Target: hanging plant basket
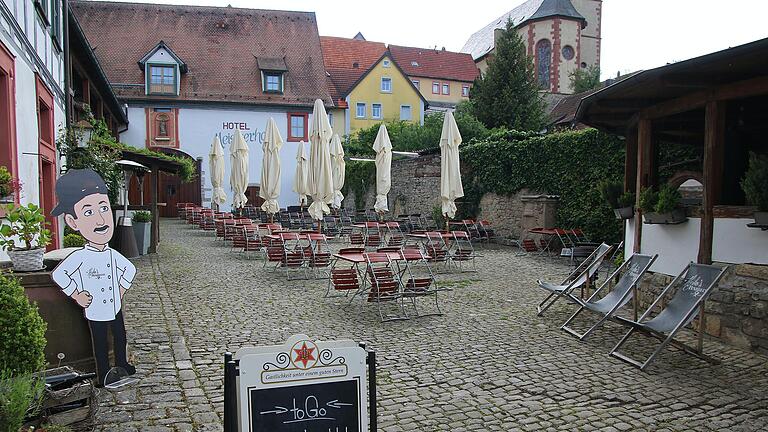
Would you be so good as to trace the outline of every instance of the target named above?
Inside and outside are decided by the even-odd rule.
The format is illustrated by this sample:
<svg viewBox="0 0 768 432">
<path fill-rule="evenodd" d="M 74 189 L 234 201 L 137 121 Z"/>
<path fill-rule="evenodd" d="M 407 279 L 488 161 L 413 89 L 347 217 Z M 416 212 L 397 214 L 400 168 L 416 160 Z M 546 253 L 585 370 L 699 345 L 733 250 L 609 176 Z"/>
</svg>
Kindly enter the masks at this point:
<svg viewBox="0 0 768 432">
<path fill-rule="evenodd" d="M 45 250 L 44 248 L 35 248 L 37 249 L 25 250 L 11 250 L 7 252 L 13 265 L 13 270 L 19 272 L 29 272 L 43 270 L 43 257 Z"/>
<path fill-rule="evenodd" d="M 671 212 L 667 213 L 659 213 L 651 212 L 643 214 L 644 224 L 679 224 L 687 221 L 687 217 L 685 213 L 684 209 L 678 208 Z"/>
<path fill-rule="evenodd" d="M 634 216 L 634 206 L 628 206 L 630 207 L 614 208 L 614 212 L 616 216 L 616 219 L 623 220 L 628 219 L 632 219 Z"/>
</svg>

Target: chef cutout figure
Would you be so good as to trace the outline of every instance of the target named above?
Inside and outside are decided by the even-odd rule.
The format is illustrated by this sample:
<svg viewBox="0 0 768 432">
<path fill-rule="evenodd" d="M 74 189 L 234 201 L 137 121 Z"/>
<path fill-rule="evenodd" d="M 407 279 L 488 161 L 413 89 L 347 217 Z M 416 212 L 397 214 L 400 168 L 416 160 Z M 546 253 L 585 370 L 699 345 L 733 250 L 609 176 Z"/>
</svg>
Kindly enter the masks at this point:
<svg viewBox="0 0 768 432">
<path fill-rule="evenodd" d="M 85 238 L 86 246 L 73 252 L 52 271 L 52 279 L 71 299 L 84 309 L 85 316 L 89 323 L 97 369 L 98 385 L 105 386 L 105 379 L 110 369 L 109 362 L 108 329 L 112 330 L 115 359 L 115 366 L 122 368 L 131 376 L 136 370 L 127 360 L 126 349 L 127 342 L 122 310 L 122 300 L 125 293 L 130 287 L 136 273 L 135 266 L 119 252 L 110 248 L 108 244 L 114 233 L 114 220 L 104 180 L 92 169 L 70 170 L 56 181 L 56 192 L 58 203 L 51 213 L 54 217 L 63 214 L 66 224 Z"/>
</svg>

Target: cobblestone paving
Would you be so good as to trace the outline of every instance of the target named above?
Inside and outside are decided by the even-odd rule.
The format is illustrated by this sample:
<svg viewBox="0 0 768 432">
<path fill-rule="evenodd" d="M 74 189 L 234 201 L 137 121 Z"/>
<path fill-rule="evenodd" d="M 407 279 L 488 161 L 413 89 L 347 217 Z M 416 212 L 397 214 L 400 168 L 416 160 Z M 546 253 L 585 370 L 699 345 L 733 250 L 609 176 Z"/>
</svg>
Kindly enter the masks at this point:
<svg viewBox="0 0 768 432">
<path fill-rule="evenodd" d="M 125 299 L 129 346 L 141 382 L 120 393 L 101 392 L 98 431 L 222 431 L 222 354 L 248 345 L 281 343 L 292 334 L 303 333 L 318 339 L 348 338 L 367 342 L 377 353 L 378 366 L 379 424 L 382 431 L 425 431 L 602 430 L 607 431 L 768 430 L 768 359 L 711 342 L 705 347 L 723 364 L 715 366 L 668 349 L 645 374 L 606 355 L 623 333 L 621 326 L 610 323 L 582 343 L 558 329 L 574 308 L 564 302 L 537 318 L 534 305 L 543 295 L 535 286 L 536 278 L 560 279 L 568 270 L 565 263 L 554 259 L 518 256 L 511 249 L 491 247 L 483 249 L 477 273 L 440 273 L 440 283 L 455 288 L 442 299 L 445 316 L 381 324 L 372 306 L 344 308 L 342 299 L 324 299 L 324 281 L 286 282 L 284 275 L 263 270 L 259 260 L 246 259 L 212 238 L 177 221 L 164 220 L 162 227 L 163 242 L 158 255 L 137 260 L 139 275 Z"/>
</svg>

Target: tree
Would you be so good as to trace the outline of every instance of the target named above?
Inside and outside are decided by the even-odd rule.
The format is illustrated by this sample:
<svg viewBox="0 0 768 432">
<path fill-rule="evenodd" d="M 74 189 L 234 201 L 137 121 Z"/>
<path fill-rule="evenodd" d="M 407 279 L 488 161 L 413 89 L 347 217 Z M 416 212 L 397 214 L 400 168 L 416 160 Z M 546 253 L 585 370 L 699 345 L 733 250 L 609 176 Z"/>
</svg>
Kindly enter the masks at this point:
<svg viewBox="0 0 768 432">
<path fill-rule="evenodd" d="M 570 73 L 571 87 L 576 94 L 598 88 L 600 85 L 600 71 L 599 66 L 592 65 L 585 69 L 578 69 Z"/>
<path fill-rule="evenodd" d="M 495 53 L 488 63 L 488 68 L 484 74 L 476 79 L 470 93 L 471 104 L 475 117 L 489 128 L 503 127 L 519 130 L 540 130 L 544 124 L 544 106 L 535 77 L 533 61 L 527 54 L 525 45 L 511 21 L 507 21 L 506 29 L 502 31 L 495 43 Z"/>
</svg>

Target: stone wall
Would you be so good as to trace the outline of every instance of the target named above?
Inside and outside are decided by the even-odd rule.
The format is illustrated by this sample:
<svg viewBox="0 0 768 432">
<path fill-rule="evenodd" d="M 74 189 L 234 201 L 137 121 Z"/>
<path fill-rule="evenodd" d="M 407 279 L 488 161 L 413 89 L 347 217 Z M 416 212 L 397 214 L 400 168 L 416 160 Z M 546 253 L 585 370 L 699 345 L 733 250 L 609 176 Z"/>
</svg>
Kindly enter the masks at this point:
<svg viewBox="0 0 768 432">
<path fill-rule="evenodd" d="M 511 196 L 498 195 L 494 193 L 487 193 L 481 198 L 478 219 L 491 221 L 498 236 L 519 239 L 522 232 L 535 227 L 553 228 L 555 224 L 558 198 L 541 194 L 537 194 L 530 190 L 524 189 Z"/>
<path fill-rule="evenodd" d="M 768 266 L 747 264 L 733 265 L 706 302 L 705 330 L 708 335 L 728 344 L 768 355 Z M 648 307 L 665 286 L 671 281 L 674 277 L 656 273 L 645 277 L 639 288 L 641 311 Z M 698 328 L 698 323 L 694 322 L 694 328 Z"/>
</svg>

